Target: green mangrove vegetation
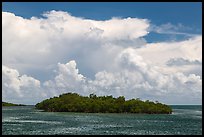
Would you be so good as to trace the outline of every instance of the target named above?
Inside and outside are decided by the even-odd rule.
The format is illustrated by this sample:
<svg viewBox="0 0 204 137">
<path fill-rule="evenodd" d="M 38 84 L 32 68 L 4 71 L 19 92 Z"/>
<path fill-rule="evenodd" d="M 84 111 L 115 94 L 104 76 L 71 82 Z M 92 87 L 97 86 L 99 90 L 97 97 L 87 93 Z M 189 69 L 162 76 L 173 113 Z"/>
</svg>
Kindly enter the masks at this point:
<svg viewBox="0 0 204 137">
<path fill-rule="evenodd" d="M 15 104 L 6 102 L 2 102 L 2 106 L 26 106 L 22 104 Z"/>
<path fill-rule="evenodd" d="M 115 98 L 112 96 L 98 96 L 98 97 L 94 94 L 90 94 L 88 98 L 88 96 L 82 96 L 76 93 L 66 93 L 64 94 L 58 96 L 60 97 L 55 97 L 48 99 L 36 104 L 35 106 L 37 109 L 41 109 L 48 112 L 76 112 L 97 113 L 136 113 L 157 114 L 170 114 L 172 113 L 172 109 L 168 106 L 164 104 L 157 102 L 152 102 L 148 100 L 144 101 L 140 100 L 139 98 L 135 99 L 128 100 L 126 101 L 124 96 L 121 96 L 117 98 Z"/>
</svg>

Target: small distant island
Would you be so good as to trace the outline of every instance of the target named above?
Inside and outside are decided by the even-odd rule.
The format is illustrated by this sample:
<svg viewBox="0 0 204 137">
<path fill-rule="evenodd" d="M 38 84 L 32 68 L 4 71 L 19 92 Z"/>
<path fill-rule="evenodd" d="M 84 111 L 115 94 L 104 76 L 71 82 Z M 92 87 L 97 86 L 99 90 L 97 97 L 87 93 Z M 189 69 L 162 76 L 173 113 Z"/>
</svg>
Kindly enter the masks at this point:
<svg viewBox="0 0 204 137">
<path fill-rule="evenodd" d="M 82 96 L 76 93 L 67 93 L 63 94 L 58 96 L 60 97 L 55 97 L 48 99 L 36 104 L 34 108 L 39 109 L 46 111 L 47 112 L 75 112 L 96 113 L 139 113 L 144 114 L 142 113 L 149 114 L 171 114 L 172 110 L 170 106 L 157 102 L 152 102 L 148 100 L 144 101 L 140 100 L 139 98 L 135 99 L 128 100 L 126 101 L 124 96 L 121 96 L 117 98 L 115 98 L 112 96 L 98 96 L 98 97 L 94 94 L 90 94 L 88 98 L 88 96 Z"/>
<path fill-rule="evenodd" d="M 2 106 L 27 106 L 23 104 L 15 104 L 6 102 L 2 102 Z"/>
</svg>

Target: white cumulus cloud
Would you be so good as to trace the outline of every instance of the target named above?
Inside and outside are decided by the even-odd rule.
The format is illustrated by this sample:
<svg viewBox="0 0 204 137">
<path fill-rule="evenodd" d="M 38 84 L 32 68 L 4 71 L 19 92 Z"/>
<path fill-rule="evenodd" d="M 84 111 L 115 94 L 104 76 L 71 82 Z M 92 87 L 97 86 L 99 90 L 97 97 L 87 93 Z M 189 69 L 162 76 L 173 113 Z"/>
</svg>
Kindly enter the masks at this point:
<svg viewBox="0 0 204 137">
<path fill-rule="evenodd" d="M 3 101 L 5 101 L 17 103 L 30 103 L 28 104 L 36 103 L 36 101 L 40 101 L 42 98 L 46 96 L 47 95 L 43 92 L 42 91 L 40 83 L 40 81 L 24 74 L 22 75 L 20 75 L 18 71 L 15 69 L 13 69 L 3 65 L 2 68 L 2 97 Z"/>
<path fill-rule="evenodd" d="M 169 104 L 201 104 L 202 84 L 202 36 L 192 36 L 188 39 L 180 41 L 152 43 L 148 43 L 144 37 L 148 35 L 148 31 L 151 25 L 149 19 L 131 18 L 113 18 L 105 21 L 87 19 L 73 16 L 69 13 L 61 11 L 53 11 L 42 13 L 43 18 L 35 17 L 27 19 L 8 12 L 2 12 L 2 35 L 3 63 L 2 70 L 3 100 L 16 103 L 35 104 L 43 99 L 55 96 L 67 92 L 76 92 L 86 96 L 92 93 L 99 95 L 108 95 L 119 96 L 123 95 L 127 98 L 137 98 L 162 101 Z M 177 29 L 172 26 L 166 25 L 167 29 L 175 31 Z M 163 30 L 164 26 L 159 29 Z"/>
</svg>

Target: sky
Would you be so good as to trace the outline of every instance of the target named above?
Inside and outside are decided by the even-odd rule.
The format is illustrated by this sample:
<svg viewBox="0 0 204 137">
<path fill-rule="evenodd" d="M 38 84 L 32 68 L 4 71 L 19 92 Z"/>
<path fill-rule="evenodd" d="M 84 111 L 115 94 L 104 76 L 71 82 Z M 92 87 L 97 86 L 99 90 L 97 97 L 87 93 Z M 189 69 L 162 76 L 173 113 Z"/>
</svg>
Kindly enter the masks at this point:
<svg viewBox="0 0 204 137">
<path fill-rule="evenodd" d="M 127 99 L 138 98 L 145 100 L 157 101 L 168 104 L 202 104 L 202 2 L 103 2 L 67 2 L 63 3 L 57 2 L 3 2 L 2 7 L 2 100 L 7 102 L 29 104 L 34 104 L 45 99 L 68 92 L 75 92 L 85 96 L 93 93 L 99 96 L 104 95 L 123 96 Z"/>
</svg>

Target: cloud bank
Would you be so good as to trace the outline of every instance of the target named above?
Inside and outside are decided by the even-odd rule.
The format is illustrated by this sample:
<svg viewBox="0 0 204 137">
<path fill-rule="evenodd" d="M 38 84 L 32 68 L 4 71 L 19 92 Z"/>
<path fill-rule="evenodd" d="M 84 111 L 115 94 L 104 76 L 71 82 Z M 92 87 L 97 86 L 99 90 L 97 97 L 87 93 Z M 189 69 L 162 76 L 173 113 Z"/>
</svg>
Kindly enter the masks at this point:
<svg viewBox="0 0 204 137">
<path fill-rule="evenodd" d="M 32 17 L 31 19 L 25 19 L 12 13 L 2 12 L 2 47 L 3 51 L 2 80 L 2 100 L 17 103 L 34 104 L 44 99 L 68 92 L 76 92 L 83 95 L 88 95 L 92 93 L 99 95 L 125 96 L 127 99 L 136 98 L 155 100 L 170 104 L 201 104 L 202 98 L 202 36 L 192 36 L 191 38 L 181 41 L 153 43 L 148 43 L 144 38 L 149 32 L 151 25 L 149 19 L 129 18 L 114 18 L 102 21 L 91 20 L 73 16 L 69 13 L 61 11 L 53 11 L 43 13 L 43 18 Z"/>
</svg>

